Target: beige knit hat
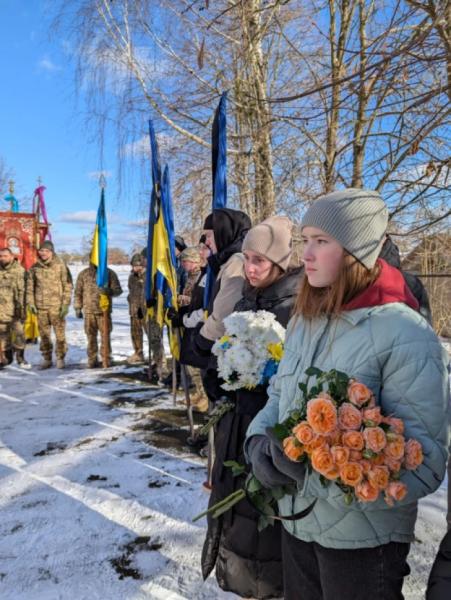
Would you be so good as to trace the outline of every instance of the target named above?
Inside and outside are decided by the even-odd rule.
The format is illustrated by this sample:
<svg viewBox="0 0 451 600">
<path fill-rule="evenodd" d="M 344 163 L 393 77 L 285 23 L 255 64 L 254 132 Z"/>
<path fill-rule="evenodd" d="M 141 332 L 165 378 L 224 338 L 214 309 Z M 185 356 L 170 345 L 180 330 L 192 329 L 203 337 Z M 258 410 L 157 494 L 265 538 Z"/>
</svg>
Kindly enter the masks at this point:
<svg viewBox="0 0 451 600">
<path fill-rule="evenodd" d="M 285 271 L 287 269 L 290 262 L 292 251 L 292 232 L 293 224 L 288 217 L 280 216 L 272 216 L 250 229 L 243 242 L 242 251 L 249 250 L 261 254 Z"/>
<path fill-rule="evenodd" d="M 189 261 L 200 264 L 201 260 L 198 247 L 187 247 L 181 252 L 180 256 L 180 260 L 183 261 Z"/>
</svg>

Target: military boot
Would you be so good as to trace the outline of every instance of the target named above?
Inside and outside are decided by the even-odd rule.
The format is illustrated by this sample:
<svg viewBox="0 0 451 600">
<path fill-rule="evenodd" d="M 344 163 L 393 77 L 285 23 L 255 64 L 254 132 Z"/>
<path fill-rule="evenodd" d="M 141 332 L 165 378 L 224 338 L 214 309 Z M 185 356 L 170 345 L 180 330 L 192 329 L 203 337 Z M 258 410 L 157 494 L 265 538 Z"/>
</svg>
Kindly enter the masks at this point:
<svg viewBox="0 0 451 600">
<path fill-rule="evenodd" d="M 56 367 L 59 369 L 64 369 L 65 367 L 65 362 L 64 358 L 57 358 Z"/>
<path fill-rule="evenodd" d="M 144 356 L 142 352 L 135 352 L 134 354 L 127 358 L 127 363 L 132 364 L 144 363 Z"/>
<path fill-rule="evenodd" d="M 52 367 L 52 359 L 49 357 L 43 357 L 43 358 L 39 366 L 40 371 L 41 370 L 45 370 L 48 369 Z"/>
<path fill-rule="evenodd" d="M 24 356 L 24 349 L 19 349 L 21 350 L 16 350 L 16 361 L 19 366 L 26 369 L 31 368 L 31 365 L 26 360 Z"/>
<path fill-rule="evenodd" d="M 4 354 L 5 360 L 5 365 L 8 365 L 12 363 L 13 361 L 13 351 L 10 347 L 10 349 L 5 350 Z"/>
</svg>

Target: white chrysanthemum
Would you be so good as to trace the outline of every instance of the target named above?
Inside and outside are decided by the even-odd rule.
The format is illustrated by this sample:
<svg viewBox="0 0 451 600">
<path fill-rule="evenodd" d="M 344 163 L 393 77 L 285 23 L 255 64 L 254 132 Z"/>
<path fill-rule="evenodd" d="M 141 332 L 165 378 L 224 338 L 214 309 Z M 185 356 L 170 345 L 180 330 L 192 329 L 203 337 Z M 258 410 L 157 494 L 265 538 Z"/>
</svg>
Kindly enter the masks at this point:
<svg viewBox="0 0 451 600">
<path fill-rule="evenodd" d="M 261 380 L 266 364 L 271 357 L 268 351 L 268 344 L 284 343 L 285 330 L 276 320 L 274 315 L 267 311 L 245 311 L 233 313 L 224 319 L 226 344 L 224 348 L 224 339 L 216 341 L 212 350 L 218 359 L 218 373 L 225 382 L 224 389 L 233 390 L 245 387 L 254 388 Z"/>
</svg>

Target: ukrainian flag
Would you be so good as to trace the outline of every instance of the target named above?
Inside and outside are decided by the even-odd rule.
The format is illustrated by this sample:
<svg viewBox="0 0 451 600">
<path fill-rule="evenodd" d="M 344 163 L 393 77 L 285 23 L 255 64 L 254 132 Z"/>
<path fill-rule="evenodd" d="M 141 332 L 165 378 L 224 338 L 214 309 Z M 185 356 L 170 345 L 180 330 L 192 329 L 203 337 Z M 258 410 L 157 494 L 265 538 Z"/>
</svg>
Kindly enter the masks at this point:
<svg viewBox="0 0 451 600">
<path fill-rule="evenodd" d="M 171 320 L 167 318 L 167 309 L 172 308 L 177 309 L 177 286 L 174 223 L 170 190 L 169 170 L 166 165 L 162 178 L 158 151 L 158 147 L 152 122 L 149 120 L 149 128 L 151 151 L 152 179 L 152 190 L 150 206 L 147 251 L 146 290 L 146 300 L 149 307 L 148 314 L 150 318 L 154 318 L 161 327 L 166 324 L 168 328 L 170 348 L 173 356 L 177 359 L 179 358 L 179 346 L 178 337 L 173 330 Z"/>
<path fill-rule="evenodd" d="M 108 246 L 107 225 L 105 209 L 105 196 L 104 189 L 102 186 L 100 203 L 98 209 L 91 253 L 90 262 L 97 267 L 96 283 L 98 287 L 103 288 L 108 287 L 108 268 L 107 264 Z M 100 294 L 100 308 L 104 311 L 108 310 L 109 306 L 109 298 L 104 294 Z"/>
</svg>

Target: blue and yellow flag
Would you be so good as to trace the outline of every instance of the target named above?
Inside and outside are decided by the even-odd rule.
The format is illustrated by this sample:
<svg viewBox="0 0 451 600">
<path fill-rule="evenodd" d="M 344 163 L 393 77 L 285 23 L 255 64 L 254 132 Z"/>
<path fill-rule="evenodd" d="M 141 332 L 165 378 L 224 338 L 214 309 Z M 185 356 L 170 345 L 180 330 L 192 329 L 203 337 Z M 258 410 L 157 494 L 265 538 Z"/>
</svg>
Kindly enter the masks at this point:
<svg viewBox="0 0 451 600">
<path fill-rule="evenodd" d="M 227 92 L 224 92 L 216 109 L 212 129 L 212 181 L 213 185 L 212 196 L 212 210 L 218 209 L 227 207 L 227 137 L 226 126 Z M 203 308 L 207 312 L 215 281 L 215 277 L 209 266 L 207 269 L 203 300 Z"/>
<path fill-rule="evenodd" d="M 92 247 L 90 262 L 97 267 L 96 283 L 99 288 L 103 288 L 108 287 L 108 268 L 107 264 L 108 246 L 107 225 L 105 209 L 105 198 L 104 189 L 102 186 L 101 193 L 101 197 L 97 215 Z M 108 310 L 109 306 L 109 298 L 104 294 L 100 294 L 100 308 L 104 311 Z"/>
<path fill-rule="evenodd" d="M 172 307 L 177 311 L 177 285 L 174 226 L 168 167 L 166 165 L 162 178 L 158 151 L 158 147 L 152 122 L 149 120 L 149 129 L 151 152 L 152 189 L 150 206 L 147 251 L 146 285 L 145 292 L 149 317 L 154 318 L 161 327 L 165 322 L 168 327 L 170 348 L 173 356 L 177 359 L 179 358 L 179 348 L 178 337 L 173 330 L 171 320 L 167 318 L 167 310 Z"/>
</svg>

